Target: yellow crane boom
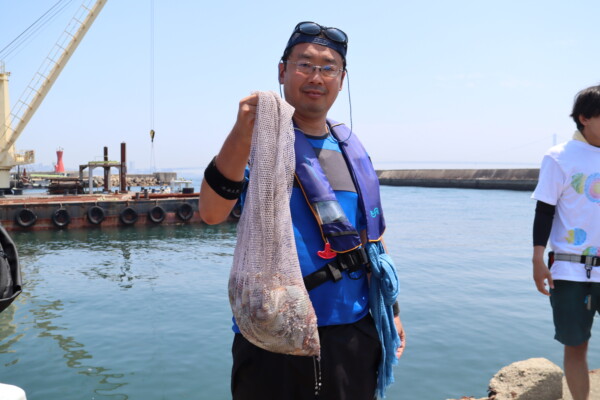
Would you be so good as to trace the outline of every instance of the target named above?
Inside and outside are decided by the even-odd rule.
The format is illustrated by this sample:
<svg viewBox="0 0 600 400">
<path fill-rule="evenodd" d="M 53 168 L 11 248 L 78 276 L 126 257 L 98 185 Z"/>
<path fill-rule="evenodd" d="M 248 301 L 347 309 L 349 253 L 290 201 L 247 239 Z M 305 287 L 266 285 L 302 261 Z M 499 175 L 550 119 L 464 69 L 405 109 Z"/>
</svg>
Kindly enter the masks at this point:
<svg viewBox="0 0 600 400">
<path fill-rule="evenodd" d="M 34 163 L 34 154 L 33 150 L 19 154 L 15 153 L 14 144 L 40 105 L 52 86 L 105 4 L 107 0 L 86 0 L 81 6 L 73 17 L 25 91 L 11 112 L 9 103 L 8 84 L 9 73 L 4 71 L 3 65 L 0 63 L 0 189 L 10 189 L 10 170 L 17 165 Z"/>
</svg>

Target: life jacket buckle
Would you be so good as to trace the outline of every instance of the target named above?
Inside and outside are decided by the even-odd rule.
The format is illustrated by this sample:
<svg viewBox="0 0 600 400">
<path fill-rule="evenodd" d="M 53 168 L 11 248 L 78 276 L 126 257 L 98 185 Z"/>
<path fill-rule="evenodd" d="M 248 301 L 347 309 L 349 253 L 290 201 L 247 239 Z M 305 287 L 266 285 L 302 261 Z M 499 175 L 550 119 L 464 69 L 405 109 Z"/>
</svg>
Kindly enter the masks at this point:
<svg viewBox="0 0 600 400">
<path fill-rule="evenodd" d="M 334 264 L 336 263 L 328 263 L 326 265 L 329 275 L 334 282 L 336 282 L 342 279 L 342 273 L 340 269 Z"/>
<path fill-rule="evenodd" d="M 351 273 L 361 270 L 364 266 L 368 269 L 369 260 L 366 251 L 363 247 L 361 247 L 346 253 L 342 253 L 338 254 L 338 260 L 341 270 L 346 270 Z"/>
</svg>

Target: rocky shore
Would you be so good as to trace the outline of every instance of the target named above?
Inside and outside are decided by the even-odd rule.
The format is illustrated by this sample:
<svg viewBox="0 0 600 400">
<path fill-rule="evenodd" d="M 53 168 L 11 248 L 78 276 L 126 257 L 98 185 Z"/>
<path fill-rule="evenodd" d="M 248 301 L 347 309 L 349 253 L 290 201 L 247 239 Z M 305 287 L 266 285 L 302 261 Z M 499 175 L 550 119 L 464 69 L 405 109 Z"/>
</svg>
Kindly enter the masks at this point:
<svg viewBox="0 0 600 400">
<path fill-rule="evenodd" d="M 516 362 L 505 367 L 496 373 L 489 383 L 488 390 L 488 397 L 479 398 L 464 396 L 457 399 L 446 399 L 450 400 L 572 400 L 561 368 L 545 358 L 532 358 L 527 360 Z M 590 382 L 591 388 L 590 399 L 600 399 L 600 369 L 590 371 Z"/>
<path fill-rule="evenodd" d="M 133 187 L 145 187 L 158 186 L 162 184 L 168 184 L 168 182 L 160 182 L 156 177 L 149 175 L 151 176 L 132 177 L 128 176 L 126 180 L 126 186 Z M 93 176 L 93 185 L 96 187 L 100 187 L 104 185 L 104 178 L 100 176 Z M 120 184 L 120 180 L 118 175 L 111 175 L 110 181 L 112 187 L 118 187 Z"/>
</svg>

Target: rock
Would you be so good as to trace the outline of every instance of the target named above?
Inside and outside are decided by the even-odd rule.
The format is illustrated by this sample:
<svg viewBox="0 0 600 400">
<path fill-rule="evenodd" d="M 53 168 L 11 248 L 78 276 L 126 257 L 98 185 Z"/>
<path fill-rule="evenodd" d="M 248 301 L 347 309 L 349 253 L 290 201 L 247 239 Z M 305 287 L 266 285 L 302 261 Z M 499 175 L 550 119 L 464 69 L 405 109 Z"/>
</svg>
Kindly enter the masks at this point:
<svg viewBox="0 0 600 400">
<path fill-rule="evenodd" d="M 489 400 L 561 400 L 563 393 L 562 381 L 563 371 L 557 365 L 544 358 L 532 358 L 527 360 L 516 362 L 501 369 L 491 380 L 489 386 Z"/>
<path fill-rule="evenodd" d="M 590 399 L 600 399 L 600 369 L 599 369 L 589 371 L 590 385 Z M 571 400 L 573 399 L 571 395 L 565 378 L 563 378 L 563 389 L 562 400 Z"/>
<path fill-rule="evenodd" d="M 489 386 L 489 397 L 478 399 L 474 397 L 464 396 L 457 399 L 446 399 L 450 400 L 573 400 L 562 372 L 560 368 L 545 358 L 533 358 L 528 360 L 517 362 L 501 369 L 491 380 Z M 590 383 L 590 400 L 600 400 L 600 369 L 589 371 Z"/>
</svg>

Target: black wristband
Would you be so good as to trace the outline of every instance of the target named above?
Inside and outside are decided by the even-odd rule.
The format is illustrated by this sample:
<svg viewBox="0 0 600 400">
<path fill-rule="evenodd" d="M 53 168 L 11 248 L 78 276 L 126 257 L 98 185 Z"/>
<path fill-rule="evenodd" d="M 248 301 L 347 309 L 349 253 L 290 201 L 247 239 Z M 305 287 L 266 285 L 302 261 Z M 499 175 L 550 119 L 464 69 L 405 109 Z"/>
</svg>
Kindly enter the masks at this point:
<svg viewBox="0 0 600 400">
<path fill-rule="evenodd" d="M 227 178 L 217 169 L 215 161 L 217 156 L 215 156 L 204 171 L 204 179 L 211 188 L 220 196 L 228 200 L 234 200 L 240 197 L 244 187 L 244 180 L 237 182 Z"/>
<path fill-rule="evenodd" d="M 400 309 L 398 301 L 396 301 L 393 306 L 393 309 L 392 307 L 394 317 L 398 316 L 400 313 Z"/>
</svg>

